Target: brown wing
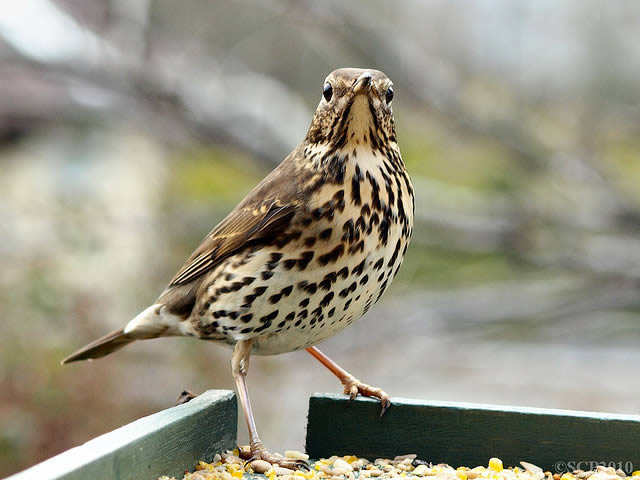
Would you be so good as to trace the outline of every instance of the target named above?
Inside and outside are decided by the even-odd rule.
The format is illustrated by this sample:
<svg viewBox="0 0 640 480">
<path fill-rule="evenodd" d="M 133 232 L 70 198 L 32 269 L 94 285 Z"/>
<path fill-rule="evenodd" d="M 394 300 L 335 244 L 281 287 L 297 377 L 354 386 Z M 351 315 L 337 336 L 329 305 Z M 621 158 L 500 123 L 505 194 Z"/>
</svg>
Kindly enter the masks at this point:
<svg viewBox="0 0 640 480">
<path fill-rule="evenodd" d="M 295 164 L 291 158 L 297 153 L 295 151 L 286 159 L 259 184 L 248 195 L 230 214 L 207 235 L 204 240 L 170 282 L 168 289 L 190 283 L 217 265 L 227 257 L 243 249 L 247 244 L 256 242 L 277 233 L 286 227 L 300 205 L 296 179 Z"/>
<path fill-rule="evenodd" d="M 209 234 L 171 281 L 169 288 L 189 283 L 214 267 L 222 260 L 241 249 L 248 243 L 271 235 L 287 224 L 294 212 L 295 208 L 292 204 L 286 204 L 279 199 L 271 199 L 260 203 L 235 210 Z"/>
</svg>

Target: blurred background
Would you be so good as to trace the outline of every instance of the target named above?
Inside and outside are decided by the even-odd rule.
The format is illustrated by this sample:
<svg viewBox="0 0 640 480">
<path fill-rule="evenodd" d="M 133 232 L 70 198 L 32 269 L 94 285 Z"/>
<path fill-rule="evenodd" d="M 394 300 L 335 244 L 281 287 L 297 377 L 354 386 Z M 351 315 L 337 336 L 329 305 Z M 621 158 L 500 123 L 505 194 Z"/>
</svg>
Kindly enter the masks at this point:
<svg viewBox="0 0 640 480">
<path fill-rule="evenodd" d="M 139 343 L 103 360 L 61 367 L 58 362 L 71 351 L 126 322 L 153 301 L 203 236 L 304 137 L 327 74 L 337 67 L 353 66 L 383 69 L 395 83 L 394 108 L 400 145 L 417 191 L 417 225 L 405 264 L 391 289 L 366 318 L 320 347 L 363 381 L 382 386 L 393 396 L 631 413 L 640 412 L 640 39 L 640 3 L 596 0 L 517 2 L 450 0 L 349 1 L 31 0 L 5 3 L 0 14 L 0 414 L 0 475 L 12 473 L 139 417 L 170 406 L 182 389 L 233 388 L 228 349 L 188 339 L 165 339 Z M 261 436 L 271 450 L 303 449 L 307 397 L 314 392 L 340 392 L 339 382 L 305 352 L 253 359 L 249 382 Z M 247 440 L 242 418 L 239 438 Z"/>
</svg>

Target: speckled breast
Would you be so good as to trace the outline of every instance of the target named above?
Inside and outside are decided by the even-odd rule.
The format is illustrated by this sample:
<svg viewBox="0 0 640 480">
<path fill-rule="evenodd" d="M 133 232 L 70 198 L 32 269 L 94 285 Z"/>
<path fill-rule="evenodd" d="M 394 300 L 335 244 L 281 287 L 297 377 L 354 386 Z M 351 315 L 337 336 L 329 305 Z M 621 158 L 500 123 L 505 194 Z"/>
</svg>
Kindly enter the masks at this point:
<svg viewBox="0 0 640 480">
<path fill-rule="evenodd" d="M 277 354 L 309 347 L 333 335 L 364 315 L 386 290 L 400 267 L 412 233 L 414 203 L 411 183 L 397 151 L 383 156 L 368 152 L 349 158 L 341 182 L 327 182 L 310 195 L 306 213 L 296 216 L 285 233 L 269 245 L 257 245 L 227 259 L 208 275 L 206 300 L 195 309 L 190 320 L 199 335 L 231 345 L 239 340 L 254 339 L 253 348 L 255 354 Z"/>
</svg>

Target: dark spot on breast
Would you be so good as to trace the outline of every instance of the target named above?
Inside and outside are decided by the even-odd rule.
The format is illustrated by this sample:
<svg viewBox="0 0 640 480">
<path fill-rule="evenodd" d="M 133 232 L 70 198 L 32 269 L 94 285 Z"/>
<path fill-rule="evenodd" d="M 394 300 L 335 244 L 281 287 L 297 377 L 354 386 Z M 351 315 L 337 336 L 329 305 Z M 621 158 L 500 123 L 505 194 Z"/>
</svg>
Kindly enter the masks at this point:
<svg viewBox="0 0 640 480">
<path fill-rule="evenodd" d="M 314 237 L 307 237 L 304 241 L 304 243 L 305 247 L 310 248 L 315 244 L 316 240 L 316 238 Z"/>
<path fill-rule="evenodd" d="M 386 244 L 388 240 L 390 223 L 387 217 L 385 217 L 381 220 L 379 228 L 379 241 L 383 244 L 381 245 L 386 245 Z"/>
<path fill-rule="evenodd" d="M 257 277 L 246 276 L 241 280 L 244 285 L 247 286 L 254 282 L 256 278 Z"/>
<path fill-rule="evenodd" d="M 290 312 L 285 318 L 285 320 L 290 321 L 294 319 L 295 317 L 295 310 L 294 312 Z"/>
<path fill-rule="evenodd" d="M 287 297 L 290 295 L 293 289 L 293 285 L 289 285 L 289 286 L 283 288 L 280 293 L 284 296 Z"/>
<path fill-rule="evenodd" d="M 301 271 L 305 270 L 309 263 L 313 258 L 314 256 L 314 252 L 312 251 L 306 251 L 301 254 L 301 256 L 298 260 L 298 269 Z"/>
<path fill-rule="evenodd" d="M 299 282 L 297 286 L 308 293 L 313 294 L 317 291 L 317 285 L 314 281 L 314 283 L 309 283 L 306 281 L 301 281 L 303 282 Z"/>
<path fill-rule="evenodd" d="M 357 243 L 349 248 L 349 254 L 355 254 L 359 252 L 357 251 L 364 252 L 364 240 L 362 240 Z"/>
<path fill-rule="evenodd" d="M 352 178 L 351 187 L 351 199 L 353 204 L 357 206 L 361 205 L 361 199 L 360 184 L 362 181 L 362 177 L 359 166 L 356 165 L 355 173 Z"/>
<path fill-rule="evenodd" d="M 266 280 L 265 281 L 271 278 L 274 274 L 274 272 L 270 270 L 266 270 L 266 271 L 261 272 L 261 276 L 262 280 Z"/>
<path fill-rule="evenodd" d="M 341 268 L 336 274 L 336 280 L 337 278 L 338 277 L 342 277 L 340 278 L 345 279 L 348 277 L 348 273 L 349 273 L 348 267 L 344 266 L 346 267 Z M 364 266 L 364 261 L 363 259 L 362 265 Z"/>
<path fill-rule="evenodd" d="M 344 190 L 340 190 L 334 194 L 332 201 L 333 204 L 332 207 L 339 212 L 343 212 L 345 207 L 344 194 Z"/>
<path fill-rule="evenodd" d="M 373 265 L 374 270 L 378 270 L 382 267 L 384 260 L 384 258 L 382 257 Z"/>
<path fill-rule="evenodd" d="M 278 252 L 273 252 L 270 254 L 270 258 L 267 264 L 267 268 L 271 269 L 271 270 L 275 268 L 281 259 L 283 255 L 282 253 Z"/>
<path fill-rule="evenodd" d="M 304 307 L 308 306 L 310 299 L 308 298 L 304 298 L 299 304 L 299 306 L 304 308 Z"/>
<path fill-rule="evenodd" d="M 333 292 L 329 292 L 324 296 L 319 305 L 323 308 L 329 305 L 334 296 L 334 294 Z"/>
<path fill-rule="evenodd" d="M 354 223 L 353 219 L 349 219 L 343 226 L 343 230 L 342 241 L 347 241 L 350 243 L 354 240 L 355 230 Z"/>
<path fill-rule="evenodd" d="M 276 294 L 275 294 L 269 297 L 269 301 L 271 304 L 275 304 L 279 302 L 282 297 L 282 294 L 280 293 Z"/>
<path fill-rule="evenodd" d="M 260 318 L 260 322 L 264 324 L 268 322 L 271 323 L 271 321 L 275 319 L 277 316 L 279 312 L 278 310 L 275 310 L 270 313 L 270 314 L 263 316 Z"/>
<path fill-rule="evenodd" d="M 386 279 L 382 285 L 381 285 L 379 294 L 378 295 L 376 299 L 376 302 L 380 299 L 384 292 L 387 286 L 387 281 Z"/>
<path fill-rule="evenodd" d="M 387 264 L 388 267 L 392 267 L 395 263 L 400 249 L 401 244 L 401 240 L 399 239 L 398 239 L 394 249 L 394 251 L 388 263 Z"/>
<path fill-rule="evenodd" d="M 329 252 L 325 254 L 318 257 L 318 262 L 323 266 L 329 263 L 334 263 L 343 255 L 344 251 L 344 246 L 341 244 L 339 244 Z"/>
<path fill-rule="evenodd" d="M 361 285 L 365 285 L 368 281 L 369 279 L 368 275 L 364 275 L 360 280 L 359 284 Z"/>
<path fill-rule="evenodd" d="M 334 183 L 339 184 L 344 184 L 344 178 L 347 158 L 343 157 L 336 153 L 329 161 L 327 165 L 327 171 L 333 178 Z M 346 140 L 346 138 L 343 139 Z"/>
<path fill-rule="evenodd" d="M 354 275 L 361 275 L 365 265 L 366 259 L 365 257 L 357 266 L 353 268 L 352 273 Z M 347 276 L 343 277 L 346 278 L 346 277 Z"/>
<path fill-rule="evenodd" d="M 290 270 L 296 265 L 297 261 L 296 259 L 288 259 L 282 262 L 283 266 L 286 270 Z"/>
<path fill-rule="evenodd" d="M 319 233 L 319 238 L 324 241 L 328 240 L 331 236 L 332 230 L 332 228 L 328 228 Z"/>
<path fill-rule="evenodd" d="M 306 319 L 308 315 L 308 311 L 309 310 L 305 309 L 299 312 L 297 316 L 300 319 Z"/>
<path fill-rule="evenodd" d="M 334 315 L 335 311 L 335 307 L 333 307 L 327 312 L 327 316 L 330 318 Z"/>
<path fill-rule="evenodd" d="M 253 318 L 253 314 L 249 313 L 249 314 L 242 315 L 240 318 L 241 321 L 245 323 L 249 323 L 252 319 Z"/>
</svg>

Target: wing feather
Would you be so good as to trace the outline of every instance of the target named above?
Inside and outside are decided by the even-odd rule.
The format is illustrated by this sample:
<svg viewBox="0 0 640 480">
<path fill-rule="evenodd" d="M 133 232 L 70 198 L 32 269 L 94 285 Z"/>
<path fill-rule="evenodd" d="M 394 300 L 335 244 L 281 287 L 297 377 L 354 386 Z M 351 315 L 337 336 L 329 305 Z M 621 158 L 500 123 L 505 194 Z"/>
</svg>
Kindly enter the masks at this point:
<svg viewBox="0 0 640 480">
<path fill-rule="evenodd" d="M 219 224 L 209 233 L 180 270 L 175 275 L 167 288 L 169 289 L 189 283 L 206 273 L 227 257 L 241 250 L 249 244 L 278 233 L 285 228 L 299 207 L 299 200 L 296 188 L 287 171 L 292 165 L 286 160 L 268 176 Z"/>
</svg>

